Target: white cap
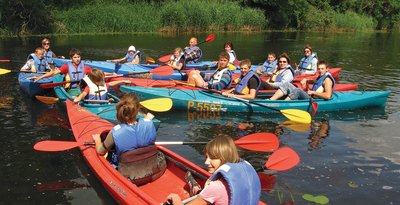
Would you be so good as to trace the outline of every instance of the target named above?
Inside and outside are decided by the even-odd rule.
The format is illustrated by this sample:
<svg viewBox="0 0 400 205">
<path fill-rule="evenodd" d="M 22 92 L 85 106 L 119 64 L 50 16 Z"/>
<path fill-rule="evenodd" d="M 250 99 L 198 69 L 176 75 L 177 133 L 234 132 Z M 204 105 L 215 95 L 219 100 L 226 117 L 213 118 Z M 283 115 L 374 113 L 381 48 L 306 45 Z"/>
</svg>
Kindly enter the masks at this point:
<svg viewBox="0 0 400 205">
<path fill-rule="evenodd" d="M 134 46 L 132 45 L 128 48 L 128 52 L 131 51 L 135 51 L 136 53 L 136 50 Z"/>
</svg>

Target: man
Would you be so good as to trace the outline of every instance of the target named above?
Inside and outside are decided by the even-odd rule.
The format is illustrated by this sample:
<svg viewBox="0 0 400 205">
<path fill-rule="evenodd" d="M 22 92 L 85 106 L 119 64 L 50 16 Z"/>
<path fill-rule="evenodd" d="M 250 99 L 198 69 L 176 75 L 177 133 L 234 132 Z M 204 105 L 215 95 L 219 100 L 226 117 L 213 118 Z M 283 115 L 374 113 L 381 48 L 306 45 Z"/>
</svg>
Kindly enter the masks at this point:
<svg viewBox="0 0 400 205">
<path fill-rule="evenodd" d="M 252 71 L 251 70 L 251 62 L 249 59 L 245 59 L 240 62 L 240 68 L 241 74 L 239 83 L 233 88 L 231 90 L 221 93 L 225 96 L 230 97 L 232 98 L 237 97 L 244 99 L 251 100 L 255 99 L 258 90 L 261 84 L 261 81 L 257 74 Z"/>
<path fill-rule="evenodd" d="M 279 99 L 284 96 L 287 96 L 285 100 L 308 99 L 311 97 L 316 98 L 322 98 L 327 100 L 331 98 L 334 89 L 335 81 L 332 75 L 328 71 L 328 65 L 326 61 L 322 60 L 317 63 L 319 75 L 313 86 L 311 90 L 305 91 L 301 89 L 297 88 L 291 83 L 285 83 L 281 86 L 279 88 L 275 93 L 270 99 L 275 100 Z M 304 79 L 301 82 L 302 87 L 307 90 L 307 83 L 310 80 Z"/>
<path fill-rule="evenodd" d="M 229 57 L 228 53 L 224 52 L 223 52 L 219 54 L 218 67 L 214 73 L 210 76 L 206 76 L 203 74 L 201 74 L 199 70 L 192 70 L 189 74 L 188 80 L 187 83 L 190 84 L 194 84 L 195 86 L 202 87 L 210 89 L 214 89 L 219 90 L 230 88 L 230 87 L 232 83 L 232 73 L 229 67 L 228 66 L 229 61 Z"/>
<path fill-rule="evenodd" d="M 184 48 L 184 55 L 186 63 L 187 64 L 191 64 L 199 62 L 201 57 L 202 57 L 202 53 L 201 49 L 197 46 L 197 38 L 193 37 L 191 37 L 189 41 L 189 46 L 188 46 Z"/>
</svg>

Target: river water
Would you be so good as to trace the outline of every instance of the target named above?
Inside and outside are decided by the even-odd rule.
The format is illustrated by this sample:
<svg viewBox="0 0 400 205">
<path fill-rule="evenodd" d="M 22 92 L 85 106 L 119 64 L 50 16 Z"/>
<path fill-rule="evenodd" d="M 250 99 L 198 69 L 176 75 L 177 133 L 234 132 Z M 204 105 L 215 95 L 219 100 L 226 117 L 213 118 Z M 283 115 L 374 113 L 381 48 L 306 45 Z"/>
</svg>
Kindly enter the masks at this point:
<svg viewBox="0 0 400 205">
<path fill-rule="evenodd" d="M 216 33 L 215 42 L 206 43 L 201 46 L 204 52 L 203 59 L 215 60 L 222 48 L 223 43 L 228 40 L 232 41 L 239 59 L 250 58 L 255 64 L 263 62 L 267 53 L 273 51 L 278 54 L 286 51 L 292 59 L 292 63 L 299 61 L 304 44 L 312 44 L 320 59 L 328 60 L 333 67 L 343 68 L 339 82 L 359 83 L 359 90 L 392 90 L 385 109 L 373 109 L 316 114 L 311 127 L 293 127 L 280 125 L 285 119 L 276 114 L 243 114 L 169 112 L 156 115 L 162 122 L 158 135 L 159 141 L 176 140 L 184 141 L 199 140 L 206 141 L 221 133 L 236 137 L 258 132 L 274 132 L 279 136 L 282 146 L 290 146 L 301 156 L 301 162 L 296 168 L 267 177 L 270 186 L 264 189 L 262 200 L 270 204 L 309 204 L 301 197 L 306 194 L 327 196 L 331 204 L 400 204 L 399 195 L 400 167 L 399 136 L 400 126 L 399 97 L 400 33 L 325 33 L 270 32 L 266 33 Z M 87 166 L 77 149 L 58 153 L 35 152 L 32 147 L 36 142 L 47 139 L 58 140 L 73 140 L 65 110 L 59 106 L 48 106 L 29 98 L 20 90 L 17 80 L 17 71 L 23 64 L 27 55 L 40 45 L 40 37 L 0 39 L 0 59 L 11 59 L 13 63 L 0 63 L 0 67 L 14 71 L 0 76 L 1 91 L 0 100 L 1 151 L 2 151 L 0 179 L 2 185 L 0 189 L 0 204 L 115 204 Z M 97 35 L 57 36 L 51 38 L 52 48 L 57 55 L 68 56 L 69 48 L 77 48 L 81 50 L 83 59 L 100 60 L 122 57 L 127 48 L 132 44 L 146 55 L 155 58 L 168 54 L 177 46 L 184 47 L 190 35 L 140 34 L 124 34 L 122 35 Z M 199 165 L 203 166 L 202 146 L 171 146 L 170 148 Z M 258 171 L 262 171 L 267 154 L 243 151 L 243 157 L 251 162 Z M 198 34 L 199 40 L 205 39 L 208 34 Z"/>
</svg>

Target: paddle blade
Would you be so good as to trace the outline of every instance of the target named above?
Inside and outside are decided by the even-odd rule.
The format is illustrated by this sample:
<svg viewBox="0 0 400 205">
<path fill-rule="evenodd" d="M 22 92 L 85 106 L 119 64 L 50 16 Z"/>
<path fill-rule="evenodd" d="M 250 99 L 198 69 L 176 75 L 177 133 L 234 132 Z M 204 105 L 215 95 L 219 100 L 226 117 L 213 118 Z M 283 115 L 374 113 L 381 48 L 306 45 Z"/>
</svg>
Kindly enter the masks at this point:
<svg viewBox="0 0 400 205">
<path fill-rule="evenodd" d="M 283 109 L 285 110 L 280 110 L 281 113 L 290 120 L 293 121 L 301 123 L 311 123 L 311 115 L 307 112 L 302 110 L 296 109 Z"/>
<path fill-rule="evenodd" d="M 174 71 L 171 66 L 163 65 L 165 66 L 161 66 L 150 70 L 150 73 L 160 76 L 168 76 L 173 74 L 174 72 Z"/>
<path fill-rule="evenodd" d="M 169 98 L 154 98 L 156 99 L 152 99 L 143 101 L 140 102 L 141 105 L 149 110 L 157 112 L 164 112 L 169 111 L 172 107 L 173 103 L 171 99 Z"/>
<path fill-rule="evenodd" d="M 316 113 L 318 109 L 318 103 L 316 102 L 312 102 L 312 111 L 311 116 L 315 116 Z"/>
<path fill-rule="evenodd" d="M 239 147 L 245 149 L 254 151 L 267 152 L 271 152 L 279 148 L 279 140 L 275 134 L 271 133 L 254 133 L 256 134 L 251 134 L 243 137 L 235 141 L 235 144 Z"/>
<path fill-rule="evenodd" d="M 167 55 L 159 58 L 158 61 L 164 63 L 168 62 L 169 61 L 170 61 L 172 55 L 170 54 L 171 55 Z"/>
<path fill-rule="evenodd" d="M 280 148 L 271 155 L 265 165 L 266 168 L 271 170 L 282 171 L 288 170 L 294 167 L 300 162 L 300 158 L 298 154 L 292 149 L 288 147 L 284 147 Z"/>
<path fill-rule="evenodd" d="M 2 63 L 6 63 L 7 61 L 7 63 L 12 61 L 10 60 L 5 60 L 1 59 L 0 62 Z"/>
<path fill-rule="evenodd" d="M 35 96 L 35 98 L 43 103 L 47 104 L 49 105 L 54 104 L 59 101 L 59 98 L 52 97 L 42 96 Z"/>
<path fill-rule="evenodd" d="M 215 37 L 215 34 L 212 34 L 208 36 L 205 40 L 205 42 L 210 42 L 214 41 Z"/>
<path fill-rule="evenodd" d="M 145 58 L 147 63 L 150 64 L 155 64 L 155 60 L 154 59 L 150 57 L 147 57 Z"/>
<path fill-rule="evenodd" d="M 68 150 L 79 146 L 80 144 L 76 143 L 78 142 L 70 141 L 60 141 L 44 140 L 46 141 L 41 141 L 35 144 L 33 148 L 35 149 L 33 150 L 40 151 L 55 152 Z"/>
<path fill-rule="evenodd" d="M 283 126 L 289 129 L 293 130 L 297 132 L 305 132 L 309 130 L 310 128 L 310 124 L 296 122 L 290 120 L 280 123 L 280 126 Z"/>
<path fill-rule="evenodd" d="M 0 75 L 10 73 L 11 71 L 11 70 L 0 68 Z"/>
</svg>

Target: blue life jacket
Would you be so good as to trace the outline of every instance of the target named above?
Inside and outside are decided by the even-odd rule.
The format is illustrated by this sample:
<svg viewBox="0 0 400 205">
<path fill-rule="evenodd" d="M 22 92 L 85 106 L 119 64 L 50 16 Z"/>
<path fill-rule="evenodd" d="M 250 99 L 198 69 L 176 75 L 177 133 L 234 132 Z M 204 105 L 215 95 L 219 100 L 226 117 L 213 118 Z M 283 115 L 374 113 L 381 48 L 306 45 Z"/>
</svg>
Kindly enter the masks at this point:
<svg viewBox="0 0 400 205">
<path fill-rule="evenodd" d="M 327 77 L 331 78 L 332 82 L 333 82 L 332 87 L 332 89 L 333 91 L 336 83 L 333 76 L 328 72 L 323 75 L 324 76 L 319 76 L 314 84 L 312 88 L 312 91 L 315 91 L 322 86 L 324 81 Z"/>
<path fill-rule="evenodd" d="M 286 70 L 290 70 L 293 76 L 295 76 L 295 73 L 293 69 L 289 64 L 285 69 L 284 67 L 284 71 L 280 73 L 276 76 L 276 78 L 275 82 L 281 82 L 281 81 L 283 77 L 283 72 L 284 74 Z"/>
<path fill-rule="evenodd" d="M 235 91 L 236 93 L 245 94 L 250 94 L 248 93 L 242 93 L 245 88 L 247 87 L 248 83 L 248 82 L 253 76 L 257 79 L 258 83 L 258 85 L 256 89 L 256 91 L 258 91 L 261 84 L 261 80 L 257 74 L 252 71 L 251 71 L 243 77 L 241 74 L 240 79 L 240 80 L 238 84 L 235 87 Z"/>
<path fill-rule="evenodd" d="M 317 55 L 315 54 L 317 53 L 312 53 L 311 55 L 307 57 L 308 58 L 303 57 L 300 62 L 298 68 L 301 71 L 311 70 L 306 68 L 311 64 L 313 59 L 315 58 L 318 59 Z"/>
<path fill-rule="evenodd" d="M 85 75 L 84 70 L 84 63 L 81 61 L 77 68 L 75 68 L 74 64 L 71 62 L 68 63 L 68 74 L 71 82 L 72 81 L 79 81 L 83 79 Z M 74 88 L 79 86 L 79 83 L 75 83 L 71 84 L 71 87 Z"/>
<path fill-rule="evenodd" d="M 53 52 L 50 50 L 46 51 L 45 50 L 44 57 L 44 58 L 48 64 L 53 64 Z"/>
<path fill-rule="evenodd" d="M 244 204 L 251 205 L 257 205 L 261 194 L 261 185 L 260 180 L 256 172 L 250 163 L 242 159 L 239 163 L 226 163 L 222 165 L 215 171 L 209 179 L 213 181 L 216 180 L 222 176 L 225 180 L 229 186 L 230 198 L 230 205 L 240 205 Z"/>
<path fill-rule="evenodd" d="M 263 63 L 262 68 L 262 72 L 273 72 L 276 66 L 278 61 L 276 59 L 271 63 L 267 60 Z"/>
<path fill-rule="evenodd" d="M 118 160 L 120 155 L 124 152 L 142 147 L 145 147 L 154 143 L 156 139 L 156 130 L 152 120 L 144 119 L 139 119 L 135 125 L 121 124 L 117 125 L 111 130 L 114 141 L 115 147 L 115 152 L 112 157 L 112 162 L 114 165 L 118 165 Z"/>
<path fill-rule="evenodd" d="M 131 62 L 135 60 L 133 59 L 137 58 L 135 57 L 139 55 L 139 63 L 141 60 L 141 53 L 139 50 L 137 51 L 132 55 L 129 55 L 129 51 L 126 55 L 125 58 L 126 58 L 126 62 Z"/>
<path fill-rule="evenodd" d="M 197 46 L 193 46 L 195 47 L 189 47 L 185 49 L 185 53 L 189 53 L 195 51 L 195 50 L 199 50 L 200 54 L 199 56 L 195 56 L 195 58 L 191 59 L 185 59 L 187 64 L 191 64 L 199 62 L 202 56 L 202 50 Z"/>
<path fill-rule="evenodd" d="M 221 70 L 217 69 L 212 75 L 209 81 L 207 82 L 210 83 L 214 84 L 220 82 L 222 78 L 224 75 L 225 71 L 228 71 L 229 72 L 229 76 L 231 76 L 230 82 L 226 86 L 226 88 L 230 88 L 232 84 L 232 72 L 228 66 L 227 68 L 225 68 Z M 223 87 L 222 89 L 224 89 Z"/>
<path fill-rule="evenodd" d="M 86 95 L 86 99 L 93 100 L 107 100 L 107 91 L 108 93 L 107 87 L 106 85 L 100 86 L 97 85 L 90 80 L 88 76 L 85 76 L 83 79 L 89 87 L 89 92 L 87 96 Z"/>
<path fill-rule="evenodd" d="M 45 72 L 46 70 L 46 60 L 44 58 L 40 59 L 39 58 L 35 53 L 31 53 L 28 57 L 28 61 L 29 59 L 33 59 L 34 60 L 34 64 L 36 69 L 36 72 Z"/>
</svg>

